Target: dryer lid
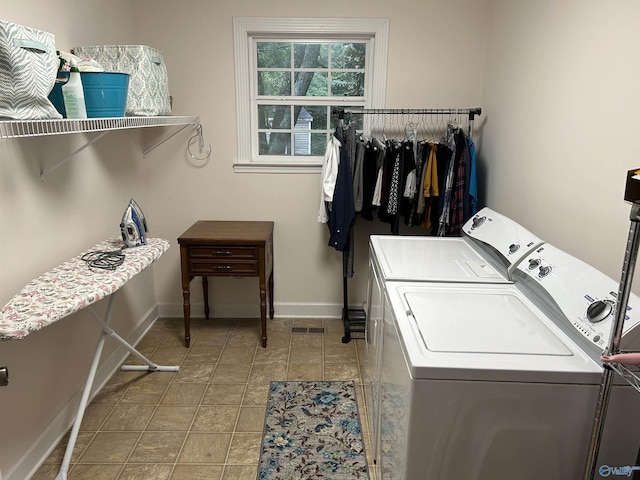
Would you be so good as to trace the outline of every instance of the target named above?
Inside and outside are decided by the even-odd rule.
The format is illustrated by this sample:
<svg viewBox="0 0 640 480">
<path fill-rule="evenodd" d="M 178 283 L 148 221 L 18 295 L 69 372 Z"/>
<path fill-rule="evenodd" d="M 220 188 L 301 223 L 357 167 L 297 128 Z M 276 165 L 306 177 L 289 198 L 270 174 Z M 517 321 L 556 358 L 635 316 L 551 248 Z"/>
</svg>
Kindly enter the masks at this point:
<svg viewBox="0 0 640 480">
<path fill-rule="evenodd" d="M 458 237 L 438 237 L 371 235 L 370 240 L 372 255 L 380 265 L 381 273 L 386 280 L 429 281 L 436 282 L 504 283 L 508 282 L 504 273 L 482 256 L 463 239 Z"/>
</svg>

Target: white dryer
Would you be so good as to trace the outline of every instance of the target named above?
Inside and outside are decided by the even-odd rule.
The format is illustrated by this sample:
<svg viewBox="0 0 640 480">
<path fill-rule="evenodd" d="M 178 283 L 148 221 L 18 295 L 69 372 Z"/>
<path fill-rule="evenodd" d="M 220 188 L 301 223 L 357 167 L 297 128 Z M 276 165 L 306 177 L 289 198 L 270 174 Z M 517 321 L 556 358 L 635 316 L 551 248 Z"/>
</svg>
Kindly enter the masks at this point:
<svg viewBox="0 0 640 480">
<path fill-rule="evenodd" d="M 602 369 L 599 355 L 608 338 L 612 307 L 615 303 L 616 283 L 593 268 L 549 245 L 542 245 L 527 256 L 514 272 L 515 284 L 476 284 L 433 282 L 386 282 L 380 293 L 384 297 L 380 383 L 380 443 L 379 466 L 382 480 L 507 480 L 561 480 L 582 478 Z M 624 339 L 637 343 L 639 299 L 631 297 Z M 628 428 L 619 443 L 637 448 L 640 437 Z M 621 415 L 609 412 L 615 422 Z M 612 457 L 599 463 L 619 461 Z"/>
<path fill-rule="evenodd" d="M 461 237 L 374 235 L 370 236 L 370 259 L 374 259 L 381 278 L 385 280 L 412 281 L 489 283 L 510 283 L 510 275 L 512 270 L 525 255 L 543 243 L 541 239 L 516 222 L 488 208 L 483 208 L 463 225 Z"/>
</svg>

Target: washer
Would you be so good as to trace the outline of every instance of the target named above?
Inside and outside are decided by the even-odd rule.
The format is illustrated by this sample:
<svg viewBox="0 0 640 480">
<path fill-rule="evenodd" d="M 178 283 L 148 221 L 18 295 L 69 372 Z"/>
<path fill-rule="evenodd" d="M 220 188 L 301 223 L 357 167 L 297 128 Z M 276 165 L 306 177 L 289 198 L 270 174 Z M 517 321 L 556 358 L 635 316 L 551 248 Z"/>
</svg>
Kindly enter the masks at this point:
<svg viewBox="0 0 640 480">
<path fill-rule="evenodd" d="M 364 388 L 368 406 L 367 413 L 370 428 L 374 460 L 378 458 L 380 446 L 378 433 L 380 425 L 378 400 L 380 396 L 380 367 L 382 348 L 382 295 L 385 281 L 458 282 L 474 284 L 494 283 L 507 284 L 512 283 L 511 272 L 524 256 L 543 243 L 541 239 L 514 221 L 488 208 L 483 208 L 462 227 L 463 237 L 440 237 L 377 235 L 370 236 L 369 273 L 369 282 L 365 331 L 365 353 Z"/>
<path fill-rule="evenodd" d="M 528 254 L 514 271 L 514 283 L 490 284 L 385 281 L 378 277 L 383 312 L 380 372 L 380 436 L 379 471 L 383 480 L 497 480 L 517 478 L 523 480 L 582 478 L 602 369 L 599 356 L 608 338 L 617 284 L 600 272 L 554 247 L 543 244 Z M 623 340 L 637 345 L 638 297 L 631 297 Z M 639 436 L 629 427 L 623 435 L 618 430 L 613 438 L 621 445 L 637 447 Z M 629 418 L 626 412 L 613 412 L 613 424 Z"/>
</svg>

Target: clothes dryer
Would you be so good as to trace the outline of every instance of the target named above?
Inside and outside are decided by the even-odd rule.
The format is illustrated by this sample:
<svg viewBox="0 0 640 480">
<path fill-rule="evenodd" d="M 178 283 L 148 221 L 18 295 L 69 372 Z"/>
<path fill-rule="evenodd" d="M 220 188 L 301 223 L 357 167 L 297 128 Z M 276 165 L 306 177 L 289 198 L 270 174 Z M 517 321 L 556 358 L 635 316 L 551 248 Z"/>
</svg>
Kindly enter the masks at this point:
<svg viewBox="0 0 640 480">
<path fill-rule="evenodd" d="M 370 257 L 376 261 L 380 275 L 384 280 L 411 281 L 490 283 L 511 283 L 510 275 L 512 270 L 525 255 L 543 243 L 541 239 L 516 222 L 488 208 L 483 208 L 463 225 L 461 237 L 374 235 L 370 236 Z"/>
</svg>

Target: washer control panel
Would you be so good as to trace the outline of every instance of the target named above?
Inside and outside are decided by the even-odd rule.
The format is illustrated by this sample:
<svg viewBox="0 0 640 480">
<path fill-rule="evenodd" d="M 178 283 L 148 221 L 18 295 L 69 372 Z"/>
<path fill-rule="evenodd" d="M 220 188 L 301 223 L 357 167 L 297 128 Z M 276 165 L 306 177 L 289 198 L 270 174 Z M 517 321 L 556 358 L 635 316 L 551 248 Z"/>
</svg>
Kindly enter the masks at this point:
<svg viewBox="0 0 640 480">
<path fill-rule="evenodd" d="M 511 265 L 515 264 L 532 249 L 542 244 L 542 240 L 516 222 L 488 208 L 483 208 L 466 222 L 462 228 L 463 234 L 477 242 L 488 245 L 497 252 Z"/>
<path fill-rule="evenodd" d="M 589 345 L 591 351 L 603 351 L 608 345 L 612 327 L 615 320 L 618 292 L 618 283 L 600 271 L 552 245 L 543 244 L 527 256 L 517 267 L 520 276 L 525 275 L 530 281 L 524 283 L 524 288 L 541 289 L 549 295 L 536 295 L 547 299 L 562 313 L 553 321 L 564 322 L 563 329 L 575 331 Z M 626 307 L 623 339 L 640 321 L 640 298 L 632 294 Z M 640 335 L 637 344 L 632 348 L 640 348 Z"/>
</svg>

